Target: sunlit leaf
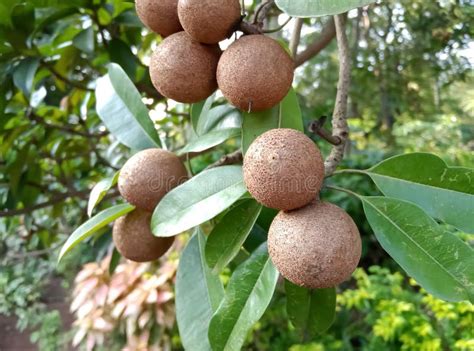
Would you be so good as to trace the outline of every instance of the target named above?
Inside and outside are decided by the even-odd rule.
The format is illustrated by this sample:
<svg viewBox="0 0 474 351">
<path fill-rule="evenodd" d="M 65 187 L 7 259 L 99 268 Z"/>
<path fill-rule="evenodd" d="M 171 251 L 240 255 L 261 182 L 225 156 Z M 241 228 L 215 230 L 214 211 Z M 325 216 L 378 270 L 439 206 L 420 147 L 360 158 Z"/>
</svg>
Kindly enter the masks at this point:
<svg viewBox="0 0 474 351">
<path fill-rule="evenodd" d="M 207 335 L 210 320 L 212 316 L 217 309 L 224 295 L 224 289 L 222 284 L 217 275 L 213 275 L 205 262 L 204 253 L 204 248 L 206 244 L 206 238 L 200 229 L 198 228 L 181 255 L 178 268 L 176 282 L 176 316 L 181 340 L 186 350 L 207 351 L 211 349 Z"/>
<path fill-rule="evenodd" d="M 239 251 L 253 227 L 260 213 L 262 206 L 252 199 L 243 201 L 228 212 L 225 215 L 214 228 L 209 236 L 206 246 L 206 260 L 208 265 L 216 272 L 221 272 L 226 265 L 231 262 L 233 258 L 237 255 Z"/>
<path fill-rule="evenodd" d="M 417 205 L 397 199 L 381 197 L 361 197 L 368 221 L 381 245 L 409 275 L 415 279 L 421 286 L 436 297 L 449 301 L 469 300 L 474 303 L 474 250 L 452 233 L 445 231 Z"/>
<path fill-rule="evenodd" d="M 277 6 L 284 12 L 293 17 L 314 17 L 339 14 L 355 8 L 364 6 L 376 2 L 376 0 L 276 0 Z"/>
<path fill-rule="evenodd" d="M 196 129 L 196 133 L 199 135 L 203 135 L 213 130 L 216 130 L 232 128 L 241 128 L 242 122 L 242 117 L 239 111 L 235 108 L 229 105 L 221 105 L 212 108 L 204 114 L 203 112 L 199 120 Z"/>
<path fill-rule="evenodd" d="M 213 350 L 240 350 L 248 333 L 252 327 L 261 317 L 271 301 L 276 285 L 278 278 L 278 272 L 270 260 L 267 249 L 266 243 L 264 243 L 245 261 L 235 270 L 227 287 L 224 299 L 216 312 L 212 318 L 209 328 L 209 339 Z"/>
<path fill-rule="evenodd" d="M 240 166 L 224 166 L 205 171 L 194 177 L 190 180 L 169 192 L 159 203 L 154 212 L 152 219 L 152 229 L 155 236 L 166 237 L 173 236 L 192 228 L 211 219 L 229 207 L 243 195 L 246 193 L 246 188 L 243 182 L 242 169 Z"/>
<path fill-rule="evenodd" d="M 129 147 L 136 150 L 140 150 L 162 146 L 159 137 L 149 116 L 149 112 L 144 104 L 138 91 L 121 67 L 116 64 L 110 64 L 108 74 L 98 80 L 96 91 L 97 105 L 97 111 L 101 119 L 109 130 L 120 142 Z"/>
<path fill-rule="evenodd" d="M 424 153 L 414 153 L 392 157 L 364 172 L 371 177 L 381 191 L 387 196 L 409 201 L 415 203 L 421 207 L 430 215 L 447 223 L 455 226 L 464 231 L 474 233 L 474 169 L 455 167 L 450 167 L 441 159 L 435 155 Z"/>
<path fill-rule="evenodd" d="M 179 152 L 180 155 L 191 152 L 198 152 L 206 150 L 218 145 L 226 141 L 226 140 L 240 136 L 241 132 L 240 128 L 228 128 L 230 129 L 213 130 L 206 134 L 199 136 L 194 140 L 190 142 L 182 149 Z"/>
<path fill-rule="evenodd" d="M 116 174 L 112 177 L 107 178 L 102 180 L 95 185 L 90 194 L 87 211 L 89 217 L 91 217 L 94 209 L 100 202 L 105 196 L 109 190 L 117 184 L 120 172 L 116 172 Z"/>
<path fill-rule="evenodd" d="M 84 223 L 71 234 L 62 248 L 59 255 L 58 262 L 60 262 L 64 256 L 80 243 L 94 234 L 99 230 L 106 226 L 120 217 L 134 210 L 136 208 L 129 204 L 121 204 L 109 208 L 99 213 L 95 216 Z"/>
</svg>

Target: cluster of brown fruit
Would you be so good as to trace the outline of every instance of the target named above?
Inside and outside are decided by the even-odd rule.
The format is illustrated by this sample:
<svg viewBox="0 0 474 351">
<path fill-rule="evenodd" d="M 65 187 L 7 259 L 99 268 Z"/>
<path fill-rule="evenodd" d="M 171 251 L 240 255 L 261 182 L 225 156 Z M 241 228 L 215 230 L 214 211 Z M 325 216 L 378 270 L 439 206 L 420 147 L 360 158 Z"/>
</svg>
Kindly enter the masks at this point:
<svg viewBox="0 0 474 351">
<path fill-rule="evenodd" d="M 270 257 L 281 274 L 290 281 L 300 286 L 314 289 L 333 287 L 348 279 L 356 268 L 361 256 L 361 240 L 357 226 L 346 212 L 335 205 L 317 200 L 324 178 L 324 164 L 320 151 L 311 139 L 301 132 L 290 129 L 273 129 L 259 136 L 250 146 L 244 158 L 244 180 L 248 190 L 255 199 L 267 207 L 281 210 L 271 224 L 268 237 L 268 246 Z"/>
<path fill-rule="evenodd" d="M 153 211 L 162 198 L 171 190 L 188 179 L 187 171 L 180 159 L 172 153 L 161 149 L 147 149 L 136 154 L 127 161 L 121 170 L 118 181 L 119 192 L 125 200 L 137 207 L 134 211 L 116 221 L 113 228 L 113 240 L 116 248 L 122 256 L 136 262 L 144 262 L 153 261 L 165 254 L 174 242 L 174 237 L 168 238 L 155 237 L 151 231 L 151 219 Z"/>
<path fill-rule="evenodd" d="M 268 109 L 280 102 L 287 94 L 292 84 L 294 67 L 293 59 L 277 41 L 263 35 L 246 35 L 237 40 L 222 53 L 218 43 L 232 35 L 241 21 L 241 9 L 240 0 L 136 0 L 137 13 L 144 24 L 165 38 L 157 48 L 152 56 L 150 66 L 150 75 L 155 88 L 165 97 L 184 103 L 195 103 L 209 97 L 218 87 L 229 102 L 241 110 L 250 111 L 258 111 Z"/>
</svg>

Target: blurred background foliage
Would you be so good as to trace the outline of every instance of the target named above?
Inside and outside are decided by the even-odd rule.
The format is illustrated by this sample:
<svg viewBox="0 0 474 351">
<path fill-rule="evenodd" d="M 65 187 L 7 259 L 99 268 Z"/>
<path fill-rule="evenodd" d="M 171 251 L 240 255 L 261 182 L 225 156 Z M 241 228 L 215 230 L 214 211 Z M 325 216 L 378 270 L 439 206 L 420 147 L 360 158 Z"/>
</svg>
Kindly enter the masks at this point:
<svg viewBox="0 0 474 351">
<path fill-rule="evenodd" d="M 105 74 L 109 61 L 120 64 L 141 92 L 161 137 L 173 149 L 186 143 L 190 128 L 189 106 L 166 102 L 153 88 L 149 80 L 147 64 L 152 50 L 161 39 L 141 26 L 135 14 L 133 1 L 111 0 L 1 0 L 0 12 L 0 315 L 16 316 L 16 328 L 31 331 L 31 341 L 42 350 L 68 349 L 75 335 L 78 348 L 146 350 L 148 342 L 169 349 L 180 349 L 179 336 L 172 320 L 172 274 L 163 276 L 167 266 L 137 267 L 123 261 L 113 274 L 102 267 L 111 259 L 110 229 L 99 233 L 86 245 L 81 245 L 56 269 L 58 249 L 72 230 L 86 218 L 86 201 L 91 187 L 103 177 L 112 176 L 129 156 L 129 151 L 108 134 L 96 114 L 94 90 L 96 79 Z M 344 167 L 367 168 L 384 158 L 400 153 L 423 151 L 436 153 L 452 165 L 474 167 L 474 102 L 472 2 L 463 0 L 387 0 L 350 13 L 348 26 L 353 54 L 353 80 L 350 98 L 351 141 Z M 434 299 L 411 282 L 376 242 L 366 222 L 360 204 L 342 194 L 325 191 L 323 195 L 346 208 L 359 225 L 364 241 L 364 255 L 360 268 L 338 296 L 338 315 L 335 325 L 325 334 L 310 340 L 301 340 L 288 322 L 283 289 L 279 288 L 268 311 L 249 337 L 245 349 L 306 351 L 333 350 L 474 350 L 473 307 L 467 303 L 451 304 Z M 336 46 L 333 42 L 315 57 L 297 69 L 295 87 L 300 99 L 306 122 L 333 113 L 338 67 Z M 80 273 L 90 288 L 81 298 L 81 308 L 72 308 L 77 323 L 70 328 L 62 322 L 60 312 L 44 304 L 45 291 L 52 280 L 59 279 L 73 302 L 79 298 Z M 114 282 L 123 290 L 119 301 L 130 314 L 107 311 L 119 303 L 98 301 L 98 291 Z M 236 146 L 229 142 L 191 160 L 192 169 L 199 171 Z M 375 189 L 368 180 L 356 175 L 336 178 L 339 184 L 363 194 L 376 194 Z M 326 19 L 307 19 L 303 28 L 302 49 L 318 38 Z M 96 312 L 107 316 L 102 324 L 86 323 Z M 126 296 L 147 296 L 143 305 L 134 306 Z M 140 272 L 140 280 L 121 279 L 119 274 Z M 181 244 L 168 256 L 171 267 L 176 263 Z M 116 194 L 112 192 L 102 206 L 115 202 Z M 290 24 L 280 35 L 287 40 L 291 34 Z M 285 19 L 276 10 L 272 14 L 274 22 Z M 458 232 L 465 240 L 473 242 L 472 236 Z M 321 149 L 328 151 L 329 146 L 318 140 Z M 256 5 L 245 1 L 250 12 Z"/>
</svg>

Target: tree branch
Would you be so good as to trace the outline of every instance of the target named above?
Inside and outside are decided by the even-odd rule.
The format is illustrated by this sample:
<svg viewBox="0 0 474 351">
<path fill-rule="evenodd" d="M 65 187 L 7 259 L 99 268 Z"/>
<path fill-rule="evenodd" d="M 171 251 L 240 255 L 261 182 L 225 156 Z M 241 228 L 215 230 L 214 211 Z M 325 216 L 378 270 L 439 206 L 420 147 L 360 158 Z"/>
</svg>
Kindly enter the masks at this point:
<svg viewBox="0 0 474 351">
<path fill-rule="evenodd" d="M 71 80 L 60 73 L 51 65 L 45 61 L 40 61 L 40 65 L 44 68 L 50 71 L 56 78 L 65 83 L 77 89 L 85 91 L 94 92 L 94 89 L 90 88 L 83 84 L 82 83 Z"/>
<path fill-rule="evenodd" d="M 64 201 L 70 198 L 80 198 L 82 199 L 88 197 L 90 190 L 85 190 L 83 191 L 74 191 L 60 194 L 52 198 L 51 200 L 41 203 L 35 205 L 30 207 L 21 209 L 9 210 L 0 211 L 0 218 L 7 217 L 11 217 L 21 215 L 28 214 L 41 209 L 55 205 Z"/>
<path fill-rule="evenodd" d="M 304 22 L 303 18 L 296 18 L 293 29 L 292 36 L 290 40 L 290 51 L 295 59 L 297 57 L 299 42 L 300 44 L 301 35 L 301 31 L 303 26 L 303 22 Z"/>
<path fill-rule="evenodd" d="M 109 132 L 107 131 L 95 134 L 94 133 L 79 131 L 75 129 L 72 125 L 62 125 L 50 123 L 46 121 L 31 110 L 27 114 L 27 116 L 30 120 L 38 123 L 43 125 L 48 128 L 60 130 L 68 133 L 88 138 L 100 138 L 109 135 Z"/>
<path fill-rule="evenodd" d="M 334 20 L 330 19 L 326 24 L 321 32 L 320 36 L 318 37 L 316 41 L 309 45 L 305 50 L 295 57 L 295 68 L 300 66 L 314 57 L 321 52 L 324 48 L 328 46 L 335 37 L 336 35 L 336 30 Z"/>
<path fill-rule="evenodd" d="M 341 143 L 333 147 L 330 154 L 325 161 L 325 170 L 326 176 L 331 175 L 336 169 L 339 164 L 342 160 L 344 155 L 344 151 L 349 134 L 349 130 L 347 122 L 347 107 L 351 76 L 351 58 L 348 40 L 345 30 L 346 14 L 334 16 L 336 30 L 339 56 L 339 78 L 335 105 L 332 122 L 333 136 L 340 138 Z"/>
<path fill-rule="evenodd" d="M 209 169 L 218 167 L 226 165 L 231 165 L 241 163 L 243 160 L 243 155 L 241 150 L 238 150 L 230 154 L 226 155 L 222 157 L 216 162 L 206 167 L 206 170 Z"/>
<path fill-rule="evenodd" d="M 327 119 L 327 116 L 323 116 L 318 120 L 314 121 L 309 124 L 309 131 L 317 135 L 328 142 L 333 145 L 340 145 L 342 141 L 339 136 L 334 136 L 324 128 L 324 125 Z"/>
</svg>

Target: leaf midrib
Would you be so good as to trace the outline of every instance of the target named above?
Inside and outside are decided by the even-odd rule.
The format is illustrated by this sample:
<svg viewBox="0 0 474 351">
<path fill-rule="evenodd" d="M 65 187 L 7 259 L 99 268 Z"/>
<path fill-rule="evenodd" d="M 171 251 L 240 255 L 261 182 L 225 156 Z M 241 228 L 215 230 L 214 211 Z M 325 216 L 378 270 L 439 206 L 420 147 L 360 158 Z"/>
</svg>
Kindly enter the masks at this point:
<svg viewBox="0 0 474 351">
<path fill-rule="evenodd" d="M 400 230 L 409 240 L 410 241 L 415 244 L 415 246 L 419 248 L 427 257 L 432 259 L 441 269 L 443 271 L 449 275 L 454 281 L 458 283 L 458 285 L 462 287 L 462 288 L 466 293 L 466 289 L 464 286 L 451 272 L 444 268 L 445 267 L 433 257 L 421 246 L 415 241 L 401 228 L 387 216 L 382 212 L 378 210 L 378 208 L 368 201 L 364 200 L 367 203 L 371 206 L 379 213 L 391 224 L 396 228 Z"/>
<path fill-rule="evenodd" d="M 249 303 L 250 297 L 254 292 L 257 284 L 260 280 L 268 265 L 270 261 L 270 257 L 266 257 L 266 261 L 257 278 L 249 294 L 241 311 L 244 311 L 247 307 L 248 301 Z M 227 339 L 224 350 L 227 349 L 228 343 L 233 335 L 235 330 L 235 326 L 238 325 L 242 317 L 242 313 L 239 313 L 239 317 L 237 318 L 236 323 L 234 323 L 231 331 L 228 338 Z"/>
<path fill-rule="evenodd" d="M 208 279 L 207 280 L 208 276 L 206 273 L 206 268 L 205 263 L 202 256 L 202 252 L 201 241 L 199 237 L 200 236 L 197 237 L 198 243 L 199 257 L 202 273 L 205 281 L 206 289 L 206 293 L 207 291 L 206 297 L 207 297 L 210 309 L 212 311 L 211 316 L 212 318 L 212 314 L 215 312 L 213 307 L 212 302 L 210 291 L 210 287 Z"/>
<path fill-rule="evenodd" d="M 401 182 L 402 183 L 407 183 L 421 186 L 436 190 L 438 191 L 441 190 L 448 192 L 452 192 L 452 193 L 470 196 L 474 197 L 474 195 L 472 194 L 459 191 L 442 187 L 438 187 L 431 185 L 413 181 L 406 180 L 406 179 L 391 177 L 392 176 L 383 175 L 373 172 L 367 171 L 367 173 L 370 177 L 375 176 Z"/>
<path fill-rule="evenodd" d="M 148 132 L 144 127 L 144 126 L 141 121 L 137 116 L 141 114 L 139 110 L 137 115 L 136 117 L 125 101 L 123 95 L 119 94 L 118 89 L 117 89 L 115 84 L 110 75 L 109 74 L 107 78 L 108 78 L 116 94 L 116 95 L 120 97 L 120 100 L 125 107 L 126 109 L 133 118 L 136 121 L 140 128 L 151 142 L 157 147 L 160 147 L 160 145 Z M 156 136 L 159 141 L 159 137 L 154 128 L 156 135 Z"/>
<path fill-rule="evenodd" d="M 236 186 L 236 185 L 243 184 L 243 180 L 240 180 L 239 182 L 233 183 L 217 192 L 214 193 L 198 201 L 184 207 L 178 211 L 173 213 L 172 215 L 163 220 L 159 223 L 158 222 L 157 226 L 162 224 L 168 222 L 170 218 L 173 218 L 179 215 L 183 215 L 183 212 L 188 212 L 189 208 L 190 208 L 199 204 L 204 201 L 213 197 L 220 194 L 225 191 Z"/>
</svg>

